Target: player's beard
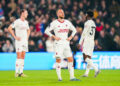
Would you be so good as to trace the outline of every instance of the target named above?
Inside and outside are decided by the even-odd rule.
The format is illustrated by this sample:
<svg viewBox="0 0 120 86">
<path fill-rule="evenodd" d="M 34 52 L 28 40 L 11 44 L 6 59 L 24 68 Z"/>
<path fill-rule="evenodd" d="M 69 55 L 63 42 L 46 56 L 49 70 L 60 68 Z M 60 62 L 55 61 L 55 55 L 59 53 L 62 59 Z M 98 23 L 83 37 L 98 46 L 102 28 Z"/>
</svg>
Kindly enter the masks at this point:
<svg viewBox="0 0 120 86">
<path fill-rule="evenodd" d="M 59 16 L 60 19 L 64 19 L 64 16 Z"/>
</svg>

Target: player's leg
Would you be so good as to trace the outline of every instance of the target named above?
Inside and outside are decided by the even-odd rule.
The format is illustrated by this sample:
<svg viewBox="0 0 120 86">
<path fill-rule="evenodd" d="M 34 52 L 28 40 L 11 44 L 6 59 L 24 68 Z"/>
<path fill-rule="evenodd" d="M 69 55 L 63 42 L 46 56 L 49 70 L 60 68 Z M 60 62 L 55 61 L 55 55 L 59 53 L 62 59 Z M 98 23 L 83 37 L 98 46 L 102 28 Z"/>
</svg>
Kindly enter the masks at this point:
<svg viewBox="0 0 120 86">
<path fill-rule="evenodd" d="M 80 80 L 75 78 L 74 73 L 74 68 L 73 61 L 73 57 L 67 57 L 68 61 L 68 68 L 70 75 L 70 81 L 80 81 Z"/>
<path fill-rule="evenodd" d="M 68 61 L 68 68 L 70 75 L 70 79 L 71 79 L 75 78 L 74 73 L 74 69 L 73 62 L 73 58 L 71 57 L 67 57 Z"/>
<path fill-rule="evenodd" d="M 55 52 L 56 64 L 56 71 L 58 78 L 59 81 L 62 81 L 61 72 L 61 57 L 63 56 L 63 52 L 64 48 L 62 45 L 56 44 L 55 45 Z"/>
<path fill-rule="evenodd" d="M 96 72 L 98 72 L 98 68 L 94 65 L 92 60 L 91 57 L 93 53 L 94 45 L 94 41 L 93 41 L 89 42 L 90 43 L 86 42 L 84 43 L 83 54 L 84 61 L 88 62 L 87 63 L 87 66 L 86 71 L 84 75 L 87 76 L 88 76 L 90 68 L 92 67 L 95 71 Z"/>
<path fill-rule="evenodd" d="M 90 69 L 90 65 L 87 63 L 86 71 L 85 72 L 83 76 L 84 77 L 88 77 Z M 83 56 L 84 62 L 87 57 L 83 52 Z"/>
<path fill-rule="evenodd" d="M 99 73 L 100 71 L 98 69 L 93 63 L 92 58 L 91 60 L 91 56 L 85 55 L 86 56 L 85 60 L 87 63 L 88 68 L 87 66 L 88 69 L 87 68 L 86 73 L 88 71 L 88 74 L 91 67 L 95 70 L 95 78 Z"/>
<path fill-rule="evenodd" d="M 56 71 L 58 78 L 59 81 L 62 81 L 61 72 L 61 67 L 60 62 L 61 64 L 61 59 L 60 58 L 56 58 Z"/>
<path fill-rule="evenodd" d="M 69 45 L 66 45 L 65 48 L 64 52 L 64 56 L 67 57 L 68 63 L 68 68 L 70 75 L 70 80 L 73 81 L 80 81 L 80 80 L 75 78 L 74 74 L 74 70 L 73 59 L 71 50 Z"/>
<path fill-rule="evenodd" d="M 25 77 L 27 76 L 23 73 L 24 65 L 24 61 L 26 52 L 24 51 L 23 50 L 21 54 L 21 58 L 20 71 L 20 76 Z"/>
<path fill-rule="evenodd" d="M 15 73 L 15 77 L 18 77 L 19 76 L 19 72 L 21 61 L 21 54 L 23 53 L 20 52 L 15 53 L 17 54 L 16 64 Z"/>
</svg>

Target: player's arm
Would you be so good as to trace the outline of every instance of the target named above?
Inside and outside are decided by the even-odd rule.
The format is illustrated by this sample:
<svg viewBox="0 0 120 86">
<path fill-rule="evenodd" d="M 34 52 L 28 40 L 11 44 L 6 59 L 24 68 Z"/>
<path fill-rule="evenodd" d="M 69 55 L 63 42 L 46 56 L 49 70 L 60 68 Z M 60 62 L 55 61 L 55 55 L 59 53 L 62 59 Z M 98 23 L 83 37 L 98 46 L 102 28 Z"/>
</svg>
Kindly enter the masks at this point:
<svg viewBox="0 0 120 86">
<path fill-rule="evenodd" d="M 30 33 L 30 29 L 27 30 L 27 36 L 29 40 Z"/>
<path fill-rule="evenodd" d="M 27 23 L 27 39 L 29 39 L 30 33 L 30 28 L 28 22 Z"/>
<path fill-rule="evenodd" d="M 20 39 L 20 37 L 15 36 L 15 34 L 12 28 L 12 26 L 11 24 L 8 28 L 8 30 L 10 33 L 15 39 L 19 41 Z"/>
<path fill-rule="evenodd" d="M 77 32 L 75 27 L 70 23 L 70 29 L 72 32 L 72 34 L 66 39 L 69 41 L 73 38 L 76 33 Z"/>
<path fill-rule="evenodd" d="M 61 40 L 59 39 L 61 38 L 57 37 L 50 32 L 53 30 L 54 30 L 54 24 L 52 22 L 49 27 L 46 28 L 45 33 L 50 37 L 54 38 L 56 40 Z"/>
<path fill-rule="evenodd" d="M 82 33 L 81 38 L 79 42 L 79 45 L 83 45 L 82 44 L 87 33 L 88 27 L 88 25 L 86 23 L 84 26 L 84 29 Z"/>
</svg>

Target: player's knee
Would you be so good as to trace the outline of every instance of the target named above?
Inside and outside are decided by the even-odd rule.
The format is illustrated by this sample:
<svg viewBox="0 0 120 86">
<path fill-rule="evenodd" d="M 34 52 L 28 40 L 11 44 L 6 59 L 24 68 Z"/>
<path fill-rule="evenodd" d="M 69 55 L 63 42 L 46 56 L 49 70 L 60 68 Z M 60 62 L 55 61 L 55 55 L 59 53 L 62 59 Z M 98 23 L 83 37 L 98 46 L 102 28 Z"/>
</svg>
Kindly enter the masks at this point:
<svg viewBox="0 0 120 86">
<path fill-rule="evenodd" d="M 73 62 L 73 58 L 72 57 L 68 57 L 68 62 Z"/>
<path fill-rule="evenodd" d="M 24 59 L 25 57 L 25 52 L 22 52 L 21 57 L 21 59 Z"/>
<path fill-rule="evenodd" d="M 58 63 L 62 62 L 61 61 L 60 57 L 59 59 L 56 59 L 57 64 Z"/>
<path fill-rule="evenodd" d="M 25 57 L 26 56 L 22 54 L 21 57 L 21 59 L 24 59 Z"/>
<path fill-rule="evenodd" d="M 17 59 L 20 59 L 21 57 L 21 52 L 17 52 Z"/>
</svg>

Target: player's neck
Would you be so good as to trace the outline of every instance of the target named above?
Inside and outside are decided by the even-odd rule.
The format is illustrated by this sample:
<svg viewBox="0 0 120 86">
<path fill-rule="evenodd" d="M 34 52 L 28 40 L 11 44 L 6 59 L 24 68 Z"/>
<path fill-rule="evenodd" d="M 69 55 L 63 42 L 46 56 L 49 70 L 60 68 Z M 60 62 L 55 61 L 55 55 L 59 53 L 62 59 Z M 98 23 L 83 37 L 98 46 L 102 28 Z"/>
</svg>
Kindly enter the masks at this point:
<svg viewBox="0 0 120 86">
<path fill-rule="evenodd" d="M 21 16 L 20 18 L 23 22 L 25 19 L 25 18 Z"/>
<path fill-rule="evenodd" d="M 92 20 L 92 18 L 88 17 L 87 20 Z"/>
<path fill-rule="evenodd" d="M 58 18 L 59 23 L 60 22 L 64 22 L 64 19 Z"/>
</svg>

